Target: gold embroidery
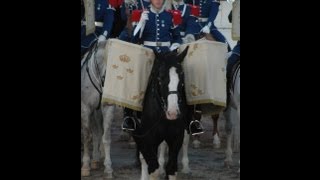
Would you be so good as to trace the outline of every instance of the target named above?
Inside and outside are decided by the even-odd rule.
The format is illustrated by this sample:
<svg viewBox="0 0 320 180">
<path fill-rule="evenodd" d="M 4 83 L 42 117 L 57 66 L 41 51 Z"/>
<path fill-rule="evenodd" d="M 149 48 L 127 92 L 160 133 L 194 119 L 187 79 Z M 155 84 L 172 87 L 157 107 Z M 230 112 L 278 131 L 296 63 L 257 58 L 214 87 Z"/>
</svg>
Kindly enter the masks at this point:
<svg viewBox="0 0 320 180">
<path fill-rule="evenodd" d="M 139 94 L 132 96 L 132 98 L 130 99 L 138 101 L 140 103 L 142 103 L 144 96 L 145 92 L 144 91 L 140 91 Z"/>
<path fill-rule="evenodd" d="M 115 64 L 111 66 L 115 69 L 119 68 L 118 67 L 118 65 L 115 65 Z"/>
<path fill-rule="evenodd" d="M 126 71 L 129 73 L 133 73 L 133 70 L 131 68 L 127 68 Z"/>
<path fill-rule="evenodd" d="M 191 89 L 191 95 L 194 96 L 198 96 L 204 94 L 203 90 L 199 89 L 196 85 L 192 84 L 190 85 Z"/>
<path fill-rule="evenodd" d="M 130 57 L 126 55 L 120 55 L 119 57 L 120 61 L 126 63 L 130 62 Z"/>
<path fill-rule="evenodd" d="M 123 78 L 123 76 L 118 75 L 117 78 L 118 80 L 122 80 Z"/>
</svg>

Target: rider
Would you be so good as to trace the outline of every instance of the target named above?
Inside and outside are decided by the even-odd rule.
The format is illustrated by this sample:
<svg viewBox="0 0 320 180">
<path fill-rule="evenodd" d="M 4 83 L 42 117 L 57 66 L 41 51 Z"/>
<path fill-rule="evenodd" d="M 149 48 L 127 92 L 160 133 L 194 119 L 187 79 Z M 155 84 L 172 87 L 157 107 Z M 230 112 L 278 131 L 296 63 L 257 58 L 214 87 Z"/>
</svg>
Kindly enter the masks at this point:
<svg viewBox="0 0 320 180">
<path fill-rule="evenodd" d="M 196 17 L 192 19 L 194 20 L 188 23 L 186 31 L 186 34 L 190 34 L 194 35 L 196 40 L 200 38 L 201 34 L 201 33 L 210 34 L 211 34 L 214 39 L 219 42 L 226 43 L 228 46 L 228 51 L 230 51 L 231 50 L 229 45 L 226 39 L 223 35 L 217 28 L 214 24 L 214 22 L 219 11 L 220 1 L 221 0 L 185 0 L 186 2 L 187 3 L 191 5 L 192 11 L 191 16 Z"/>
<path fill-rule="evenodd" d="M 114 17 L 114 13 L 115 9 L 113 4 L 117 4 L 115 0 L 95 0 L 94 6 L 95 12 L 95 25 L 96 27 L 95 32 L 88 35 L 86 35 L 86 23 L 84 18 L 82 19 L 81 24 L 81 57 L 83 56 L 94 43 L 98 38 L 98 43 L 107 39 L 110 35 L 111 30 L 113 25 Z"/>
<path fill-rule="evenodd" d="M 191 8 L 190 17 L 187 23 L 186 30 L 186 39 L 196 40 L 200 39 L 202 34 L 210 34 L 215 40 L 219 42 L 226 43 L 228 48 L 228 51 L 232 50 L 231 49 L 226 39 L 223 35 L 216 27 L 214 24 L 214 22 L 219 11 L 220 1 L 221 0 L 185 0 L 185 2 L 189 4 Z M 193 126 L 199 126 L 202 114 L 201 106 L 199 105 L 194 105 L 195 112 L 194 113 L 195 122 L 199 122 Z"/>
<path fill-rule="evenodd" d="M 124 28 L 119 36 L 119 39 L 125 41 L 129 42 L 131 41 L 132 29 L 133 27 L 132 18 L 134 19 L 138 17 L 133 17 L 132 16 L 132 12 L 135 11 L 141 11 L 146 8 L 149 8 L 150 4 L 150 0 L 125 0 L 122 5 L 121 8 L 121 14 L 122 20 L 126 22 L 126 27 Z M 135 14 L 133 15 L 134 16 L 135 16 Z"/>
<path fill-rule="evenodd" d="M 123 21 L 126 21 L 126 26 L 122 31 L 119 36 L 119 39 L 127 42 L 131 42 L 132 30 L 134 25 L 136 25 L 136 21 L 140 18 L 135 16 L 138 14 L 134 13 L 132 14 L 133 11 L 137 12 L 149 7 L 150 5 L 150 0 L 124 0 L 122 5 L 121 8 L 121 16 Z M 125 107 L 123 110 L 123 113 L 124 121 L 122 125 L 122 129 L 125 130 L 131 131 L 135 130 L 136 126 L 136 122 L 134 119 L 134 114 L 133 116 L 134 111 L 130 109 Z M 139 115 L 140 117 L 140 112 L 136 112 L 138 117 Z"/>
</svg>

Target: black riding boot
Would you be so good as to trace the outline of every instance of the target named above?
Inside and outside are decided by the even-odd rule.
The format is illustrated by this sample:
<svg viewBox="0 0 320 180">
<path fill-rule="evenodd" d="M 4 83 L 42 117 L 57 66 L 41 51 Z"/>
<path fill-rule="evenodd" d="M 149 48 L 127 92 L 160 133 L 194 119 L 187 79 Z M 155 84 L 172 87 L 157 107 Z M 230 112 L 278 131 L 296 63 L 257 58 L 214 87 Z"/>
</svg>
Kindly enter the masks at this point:
<svg viewBox="0 0 320 180">
<path fill-rule="evenodd" d="M 133 131 L 135 130 L 137 125 L 135 119 L 133 115 L 133 110 L 126 108 L 125 107 L 123 111 L 124 113 L 124 120 L 122 126 L 122 130 L 127 131 Z"/>
<path fill-rule="evenodd" d="M 200 122 L 201 116 L 202 111 L 201 110 L 199 105 L 195 105 L 195 110 L 193 116 L 194 116 L 194 120 L 190 122 L 189 127 L 189 128 L 191 135 L 195 135 L 204 133 L 203 128 Z"/>
</svg>

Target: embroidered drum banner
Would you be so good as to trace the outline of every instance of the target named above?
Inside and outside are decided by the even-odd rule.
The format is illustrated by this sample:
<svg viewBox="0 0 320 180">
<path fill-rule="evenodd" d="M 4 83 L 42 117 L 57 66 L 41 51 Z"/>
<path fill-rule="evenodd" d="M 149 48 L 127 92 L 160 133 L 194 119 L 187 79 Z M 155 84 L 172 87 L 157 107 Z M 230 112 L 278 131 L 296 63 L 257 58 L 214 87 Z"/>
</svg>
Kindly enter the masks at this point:
<svg viewBox="0 0 320 180">
<path fill-rule="evenodd" d="M 147 86 L 149 77 L 152 69 L 153 63 L 155 57 L 153 52 L 151 49 L 116 39 L 109 39 L 106 46 L 106 50 L 105 59 L 107 64 L 105 81 L 104 84 L 104 89 L 102 97 L 102 102 L 105 102 L 122 106 L 138 111 L 142 111 L 142 104 L 145 93 Z"/>
</svg>

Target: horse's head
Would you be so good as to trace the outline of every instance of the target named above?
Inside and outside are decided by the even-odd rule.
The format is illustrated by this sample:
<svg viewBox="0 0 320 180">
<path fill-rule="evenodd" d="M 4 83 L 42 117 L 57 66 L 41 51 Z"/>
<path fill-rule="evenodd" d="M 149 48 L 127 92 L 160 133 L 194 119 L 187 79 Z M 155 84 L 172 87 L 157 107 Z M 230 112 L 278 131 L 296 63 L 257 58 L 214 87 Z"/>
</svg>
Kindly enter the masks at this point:
<svg viewBox="0 0 320 180">
<path fill-rule="evenodd" d="M 184 97 L 184 78 L 183 69 L 181 64 L 188 51 L 188 46 L 182 53 L 178 54 L 176 51 L 164 53 L 159 53 L 155 52 L 155 63 L 156 73 L 154 75 L 156 79 L 156 90 L 159 94 L 162 108 L 165 112 L 166 118 L 169 120 L 175 120 L 179 117 L 180 111 L 180 107 Z"/>
</svg>

